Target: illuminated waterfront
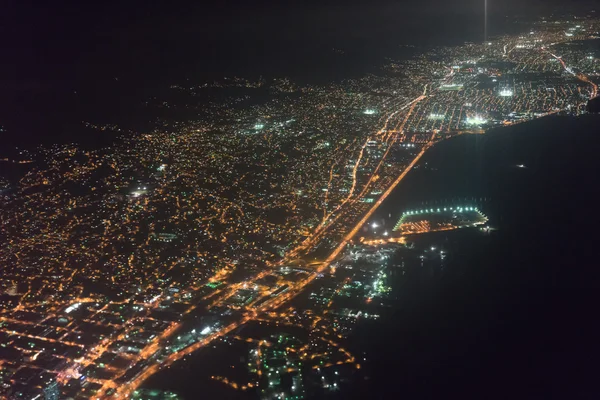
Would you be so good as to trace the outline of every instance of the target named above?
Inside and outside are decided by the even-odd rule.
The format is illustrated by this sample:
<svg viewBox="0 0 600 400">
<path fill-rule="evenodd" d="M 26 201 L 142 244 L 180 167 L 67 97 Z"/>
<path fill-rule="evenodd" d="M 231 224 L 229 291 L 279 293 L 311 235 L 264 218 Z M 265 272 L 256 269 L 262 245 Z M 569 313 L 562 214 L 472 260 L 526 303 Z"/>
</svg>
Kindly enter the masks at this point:
<svg viewBox="0 0 600 400">
<path fill-rule="evenodd" d="M 335 273 L 318 279 L 290 305 L 296 313 L 289 331 L 306 341 L 302 333 L 316 315 L 328 322 L 324 326 L 336 325 L 343 337 L 340 341 L 357 356 L 366 352 L 360 370 L 350 371 L 333 367 L 322 371 L 328 383 L 337 382 L 343 395 L 358 398 L 372 394 L 396 393 L 400 395 L 439 394 L 446 386 L 433 386 L 418 379 L 423 368 L 444 368 L 444 373 L 432 379 L 467 394 L 482 387 L 485 383 L 464 384 L 474 377 L 489 383 L 488 369 L 500 373 L 512 360 L 487 361 L 482 371 L 480 362 L 481 341 L 490 340 L 484 332 L 496 323 L 500 312 L 506 338 L 493 337 L 500 343 L 508 342 L 522 351 L 529 339 L 525 334 L 520 344 L 522 329 L 542 329 L 532 327 L 541 318 L 535 313 L 563 302 L 572 305 L 582 299 L 548 298 L 541 289 L 554 279 L 558 266 L 546 262 L 560 251 L 560 246 L 575 246 L 582 250 L 593 239 L 574 235 L 567 220 L 546 220 L 545 214 L 559 204 L 580 204 L 578 215 L 588 213 L 593 202 L 574 190 L 592 174 L 593 153 L 599 146 L 592 129 L 596 121 L 592 116 L 578 120 L 561 117 L 550 117 L 546 120 L 495 131 L 489 136 L 465 136 L 447 141 L 430 151 L 370 220 L 391 227 L 405 211 L 455 202 L 477 202 L 490 218 L 488 232 L 475 228 L 416 235 L 408 241 L 409 246 L 393 245 L 381 252 L 374 247 L 355 247 L 341 259 Z M 251 398 L 257 394 L 254 390 L 235 390 L 219 381 L 211 381 L 210 376 L 226 377 L 241 386 L 254 378 L 246 373 L 247 361 L 239 361 L 256 345 L 228 337 L 150 379 L 146 384 L 150 387 L 180 388 L 189 396 L 205 387 L 211 393 Z M 266 339 L 274 332 L 286 332 L 287 319 L 267 320 L 239 331 L 234 336 Z M 557 175 L 556 184 L 567 185 L 571 192 L 548 198 L 553 186 L 544 178 Z M 578 160 L 565 156 L 582 143 L 587 147 Z M 307 375 L 313 393 L 336 394 L 315 384 L 315 380 Z M 370 287 L 375 280 L 380 292 L 369 302 Z M 559 273 L 566 279 L 573 279 L 569 266 Z M 567 126 L 576 126 L 577 139 L 565 131 Z M 553 243 L 557 250 L 546 255 L 545 243 Z M 550 371 L 542 367 L 545 374 L 562 374 L 564 369 Z M 545 260 L 542 267 L 530 268 L 526 265 Z M 205 378 L 201 383 L 193 380 L 200 370 Z M 374 279 L 382 268 L 387 280 Z M 304 330 L 291 326 L 305 321 Z M 470 375 L 460 375 L 464 364 Z M 519 318 L 530 318 L 535 322 L 525 323 Z M 580 171 L 589 171 L 586 175 L 576 178 Z M 566 229 L 570 236 L 556 235 Z M 324 316 L 320 311 L 331 302 Z M 381 263 L 380 255 L 390 257 Z M 512 356 L 516 350 L 503 350 Z M 214 358 L 224 360 L 215 366 Z M 562 320 L 555 320 L 553 326 L 560 325 Z M 532 240 L 534 233 L 543 237 Z M 518 168 L 522 162 L 528 168 Z"/>
</svg>

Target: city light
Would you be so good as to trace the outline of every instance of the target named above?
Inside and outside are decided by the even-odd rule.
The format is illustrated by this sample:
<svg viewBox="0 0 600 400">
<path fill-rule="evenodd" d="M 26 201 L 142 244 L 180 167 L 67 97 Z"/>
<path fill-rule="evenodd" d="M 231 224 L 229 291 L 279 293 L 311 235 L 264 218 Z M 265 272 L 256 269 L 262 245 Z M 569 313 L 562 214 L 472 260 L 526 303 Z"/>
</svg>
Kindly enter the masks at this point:
<svg viewBox="0 0 600 400">
<path fill-rule="evenodd" d="M 81 306 L 81 303 L 75 303 L 65 309 L 65 313 L 67 313 L 68 314 L 77 309 Z"/>
<path fill-rule="evenodd" d="M 442 114 L 433 113 L 429 115 L 428 118 L 432 120 L 443 120 L 445 116 L 446 115 Z"/>
<path fill-rule="evenodd" d="M 478 125 L 476 126 L 482 125 L 487 123 L 487 120 L 482 117 L 478 115 L 472 117 L 468 117 L 465 122 L 469 125 Z"/>
<path fill-rule="evenodd" d="M 204 328 L 200 331 L 201 336 L 202 335 L 206 335 L 210 333 L 212 329 L 210 328 L 212 327 L 206 327 Z"/>
</svg>

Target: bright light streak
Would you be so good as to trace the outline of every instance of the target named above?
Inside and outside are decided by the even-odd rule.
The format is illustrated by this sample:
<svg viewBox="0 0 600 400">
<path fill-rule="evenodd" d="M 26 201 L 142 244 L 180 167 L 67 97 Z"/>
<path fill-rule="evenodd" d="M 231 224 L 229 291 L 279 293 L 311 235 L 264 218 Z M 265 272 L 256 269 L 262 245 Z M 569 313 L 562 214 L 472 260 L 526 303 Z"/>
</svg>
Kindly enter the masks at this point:
<svg viewBox="0 0 600 400">
<path fill-rule="evenodd" d="M 65 313 L 70 313 L 75 310 L 78 309 L 81 305 L 81 303 L 74 303 L 66 309 L 65 308 Z"/>
</svg>

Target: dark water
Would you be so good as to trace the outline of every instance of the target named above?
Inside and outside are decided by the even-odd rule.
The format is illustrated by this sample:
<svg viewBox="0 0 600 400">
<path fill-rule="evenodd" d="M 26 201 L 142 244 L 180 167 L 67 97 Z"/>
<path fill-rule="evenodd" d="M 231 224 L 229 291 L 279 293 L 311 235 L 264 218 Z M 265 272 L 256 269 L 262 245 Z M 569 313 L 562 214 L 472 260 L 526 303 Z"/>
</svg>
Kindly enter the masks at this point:
<svg viewBox="0 0 600 400">
<path fill-rule="evenodd" d="M 358 330 L 356 347 L 367 351 L 372 361 L 371 379 L 355 391 L 358 397 L 381 398 L 399 397 L 414 398 L 460 397 L 465 398 L 593 398 L 597 396 L 595 359 L 600 355 L 600 347 L 596 339 L 600 331 L 594 317 L 600 286 L 600 276 L 594 222 L 599 203 L 594 195 L 598 168 L 597 153 L 600 148 L 597 132 L 600 116 L 587 116 L 579 118 L 554 117 L 492 132 L 484 136 L 463 136 L 439 144 L 424 156 L 421 162 L 431 168 L 412 171 L 382 208 L 381 214 L 399 212 L 404 207 L 432 200 L 471 197 L 488 197 L 481 207 L 499 230 L 486 239 L 458 232 L 442 234 L 453 243 L 447 269 L 462 270 L 462 275 L 447 279 L 407 282 L 405 296 L 398 301 L 392 313 L 377 324 Z M 527 168 L 515 168 L 516 164 L 524 164 Z"/>
</svg>

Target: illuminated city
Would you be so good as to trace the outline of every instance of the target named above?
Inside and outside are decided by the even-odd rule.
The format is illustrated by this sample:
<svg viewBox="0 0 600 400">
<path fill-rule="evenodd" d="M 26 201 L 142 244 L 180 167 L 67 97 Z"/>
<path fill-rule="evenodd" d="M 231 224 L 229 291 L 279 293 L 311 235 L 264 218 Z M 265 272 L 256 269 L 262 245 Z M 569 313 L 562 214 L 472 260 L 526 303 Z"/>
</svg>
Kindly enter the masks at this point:
<svg viewBox="0 0 600 400">
<path fill-rule="evenodd" d="M 584 45 L 600 30 L 600 19 L 542 19 L 522 33 L 489 38 L 486 42 L 432 48 L 409 59 L 389 61 L 381 73 L 324 85 L 302 85 L 285 78 L 255 80 L 235 77 L 196 86 L 174 81 L 167 95 L 148 98 L 148 105 L 161 110 L 195 109 L 198 116 L 188 120 L 164 120 L 155 130 L 135 132 L 104 148 L 88 149 L 72 144 L 44 146 L 0 160 L 7 173 L 0 177 L 1 210 L 0 259 L 3 269 L 0 321 L 0 395 L 10 399 L 179 399 L 179 394 L 142 387 L 149 378 L 209 345 L 236 346 L 244 359 L 237 377 L 215 374 L 210 379 L 235 391 L 254 391 L 264 399 L 307 399 L 311 386 L 333 394 L 364 367 L 363 355 L 351 353 L 344 341 L 359 321 L 380 318 L 369 306 L 384 300 L 392 290 L 389 277 L 399 271 L 391 261 L 396 250 L 443 263 L 446 251 L 435 246 L 409 247 L 419 234 L 473 227 L 490 230 L 484 208 L 474 202 L 406 209 L 395 226 L 382 227 L 372 216 L 427 152 L 439 142 L 462 134 L 482 134 L 493 128 L 514 125 L 554 114 L 583 115 L 588 100 L 597 96 L 600 55 Z M 223 88 L 239 90 L 233 95 L 199 105 L 198 99 Z M 121 132 L 121 127 L 82 121 L 91 130 Z M 250 99 L 257 90 L 270 95 L 261 101 Z"/>
</svg>

